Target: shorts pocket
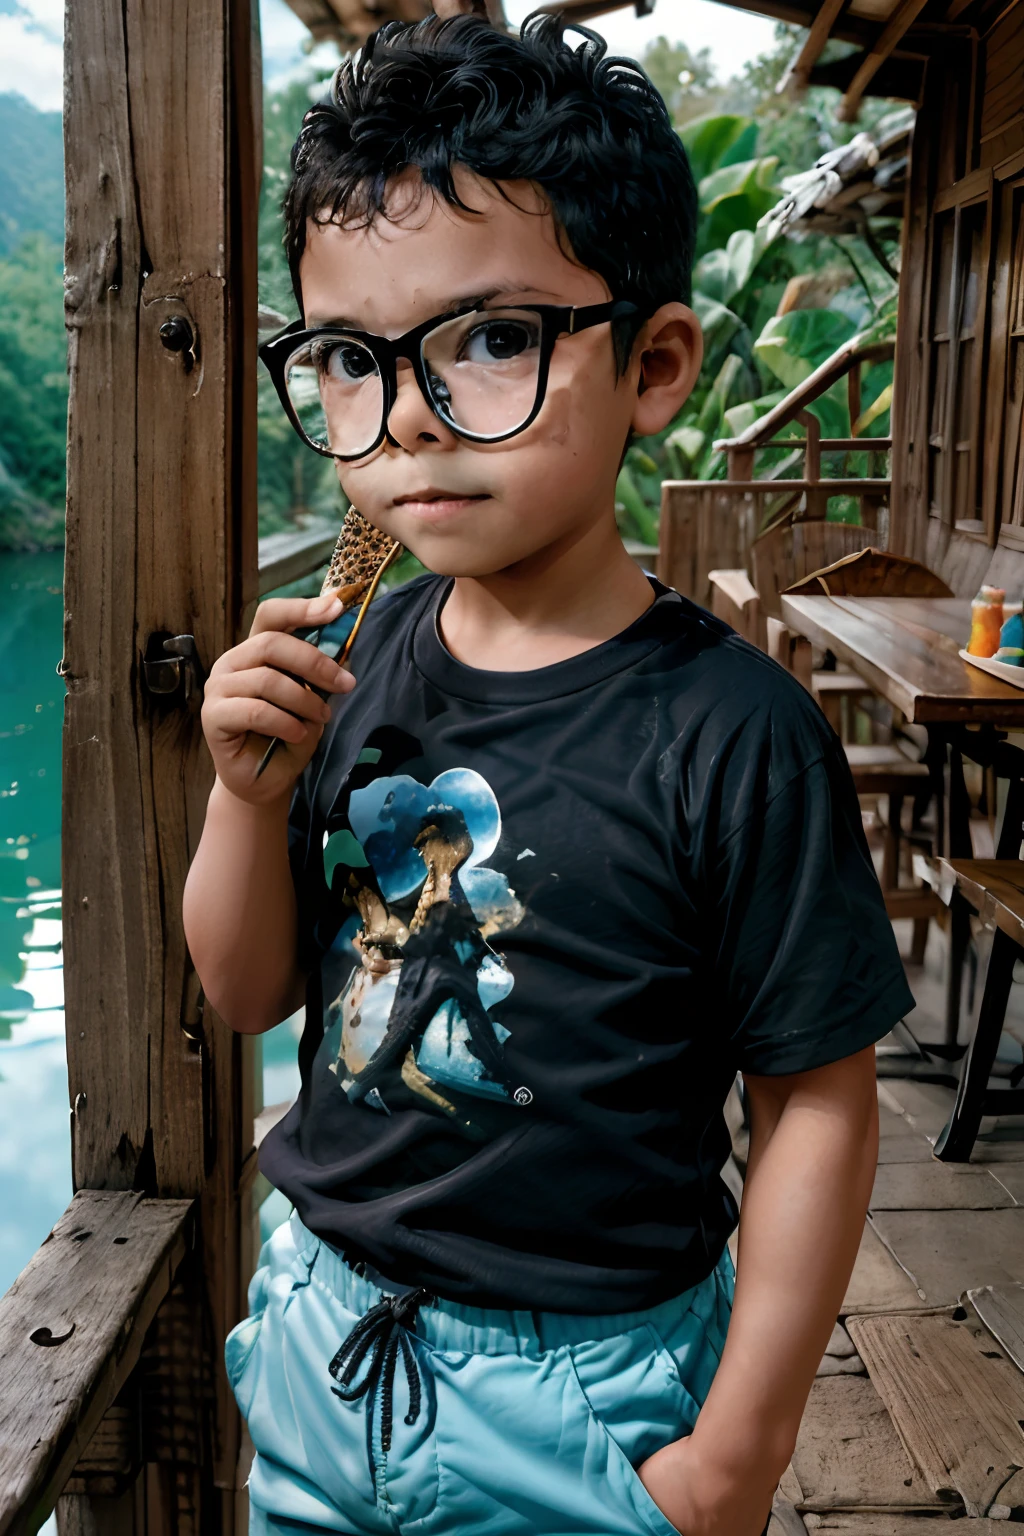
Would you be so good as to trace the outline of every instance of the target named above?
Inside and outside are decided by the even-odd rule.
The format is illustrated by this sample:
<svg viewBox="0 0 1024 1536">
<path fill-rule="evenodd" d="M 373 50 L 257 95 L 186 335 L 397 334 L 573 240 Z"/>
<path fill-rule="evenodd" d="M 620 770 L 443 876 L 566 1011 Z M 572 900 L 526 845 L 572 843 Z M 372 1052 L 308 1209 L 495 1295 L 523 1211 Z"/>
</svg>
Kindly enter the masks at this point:
<svg viewBox="0 0 1024 1536">
<path fill-rule="evenodd" d="M 582 1399 L 582 1406 L 595 1430 L 606 1441 L 609 1453 L 608 1466 L 610 1492 L 627 1502 L 644 1528 L 655 1536 L 681 1536 L 678 1531 L 648 1493 L 628 1455 L 593 1403 L 577 1368 L 576 1361 L 570 1356 L 573 1376 Z M 668 1437 L 661 1443 L 670 1443 L 672 1438 L 679 1438 L 686 1430 L 680 1430 L 678 1435 Z M 638 1412 L 643 1413 L 642 1405 L 638 1405 Z M 646 1454 L 639 1459 L 646 1460 Z"/>
<path fill-rule="evenodd" d="M 260 1311 L 242 1320 L 227 1336 L 224 1347 L 225 1366 L 229 1382 L 243 1418 L 247 1418 L 251 1407 L 255 1388 L 255 1372 L 249 1370 L 262 1328 L 264 1312 Z"/>
</svg>

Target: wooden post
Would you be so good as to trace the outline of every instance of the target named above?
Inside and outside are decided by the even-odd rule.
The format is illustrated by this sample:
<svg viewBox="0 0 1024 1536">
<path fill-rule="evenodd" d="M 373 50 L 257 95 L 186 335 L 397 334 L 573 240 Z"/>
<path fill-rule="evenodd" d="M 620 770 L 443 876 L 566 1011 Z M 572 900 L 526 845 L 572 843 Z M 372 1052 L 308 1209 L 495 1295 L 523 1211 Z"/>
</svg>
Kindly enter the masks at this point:
<svg viewBox="0 0 1024 1536">
<path fill-rule="evenodd" d="M 185 947 L 180 915 L 184 877 L 199 836 L 212 772 L 201 734 L 197 684 L 161 694 L 151 686 L 173 682 L 174 666 L 147 670 L 146 661 L 166 661 L 163 637 L 190 634 L 204 668 L 238 638 L 242 614 L 256 595 L 255 408 L 257 149 L 251 0 L 76 0 L 67 7 L 65 126 L 67 193 L 66 283 L 71 375 L 66 573 L 63 877 L 67 1038 L 75 1189 L 137 1189 L 150 1195 L 200 1198 L 197 1247 L 158 1320 L 142 1364 L 144 1468 L 133 1518 L 136 1529 L 214 1532 L 233 1530 L 239 1425 L 221 1365 L 222 1338 L 240 1314 L 246 1232 L 237 1188 L 256 1105 L 252 1051 L 205 1008 Z M 60 1517 L 63 1529 L 103 1527 L 103 1518 L 64 1499 Z"/>
</svg>

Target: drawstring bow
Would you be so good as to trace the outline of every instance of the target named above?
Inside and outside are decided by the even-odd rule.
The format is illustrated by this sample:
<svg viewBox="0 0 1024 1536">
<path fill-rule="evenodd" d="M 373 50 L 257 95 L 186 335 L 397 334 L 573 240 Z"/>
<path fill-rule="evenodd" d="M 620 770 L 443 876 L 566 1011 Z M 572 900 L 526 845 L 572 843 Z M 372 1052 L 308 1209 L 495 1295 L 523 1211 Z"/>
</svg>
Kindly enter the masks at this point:
<svg viewBox="0 0 1024 1536">
<path fill-rule="evenodd" d="M 381 1399 L 381 1450 L 386 1455 L 392 1444 L 394 1383 L 399 1357 L 403 1361 L 409 1392 L 409 1410 L 403 1422 L 412 1426 L 418 1419 L 422 1401 L 422 1383 L 415 1355 L 408 1334 L 420 1307 L 432 1303 L 434 1299 L 426 1290 L 419 1288 L 401 1296 L 386 1296 L 357 1322 L 329 1364 L 329 1373 L 339 1384 L 331 1390 L 346 1402 L 368 1397 L 367 1432 L 370 1473 L 375 1477 L 372 1437 L 372 1425 L 378 1387 Z M 354 1379 L 369 1356 L 365 1377 L 358 1383 Z"/>
</svg>

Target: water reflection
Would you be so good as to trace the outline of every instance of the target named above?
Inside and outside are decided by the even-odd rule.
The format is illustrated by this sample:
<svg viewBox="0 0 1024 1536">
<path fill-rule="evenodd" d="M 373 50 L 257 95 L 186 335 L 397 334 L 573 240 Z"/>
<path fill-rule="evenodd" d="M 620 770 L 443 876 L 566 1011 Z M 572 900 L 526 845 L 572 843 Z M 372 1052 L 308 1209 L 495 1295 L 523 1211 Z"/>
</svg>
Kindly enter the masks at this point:
<svg viewBox="0 0 1024 1536">
<path fill-rule="evenodd" d="M 62 555 L 58 553 L 0 554 L 0 981 L 0 1295 L 7 1288 L 49 1232 L 71 1197 L 69 1114 L 65 1041 L 60 909 L 60 768 L 64 686 L 56 671 L 62 652 Z M 296 1052 L 298 1015 L 263 1037 L 264 1101 L 271 1104 L 293 1097 L 298 1087 Z M 289 1213 L 281 1196 L 273 1195 L 261 1211 L 264 1235 Z"/>
<path fill-rule="evenodd" d="M 70 1145 L 60 942 L 60 742 L 64 685 L 55 672 L 62 653 L 62 555 L 46 554 L 0 554 L 0 894 L 0 1293 L 6 1288 L 48 1232 L 71 1196 Z"/>
</svg>

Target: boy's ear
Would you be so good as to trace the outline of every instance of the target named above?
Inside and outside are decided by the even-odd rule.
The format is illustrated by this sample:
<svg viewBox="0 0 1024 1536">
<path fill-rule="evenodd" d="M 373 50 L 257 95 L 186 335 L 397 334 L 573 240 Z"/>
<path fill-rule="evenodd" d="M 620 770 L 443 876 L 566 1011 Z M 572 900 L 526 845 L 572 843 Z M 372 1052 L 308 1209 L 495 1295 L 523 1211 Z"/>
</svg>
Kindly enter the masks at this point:
<svg viewBox="0 0 1024 1536">
<path fill-rule="evenodd" d="M 631 420 L 632 429 L 637 436 L 652 435 L 668 425 L 690 394 L 697 380 L 703 355 L 703 340 L 699 322 L 692 310 L 680 303 L 670 303 L 660 307 L 645 325 L 635 345 L 639 354 L 639 375 L 637 383 L 637 397 Z"/>
</svg>

